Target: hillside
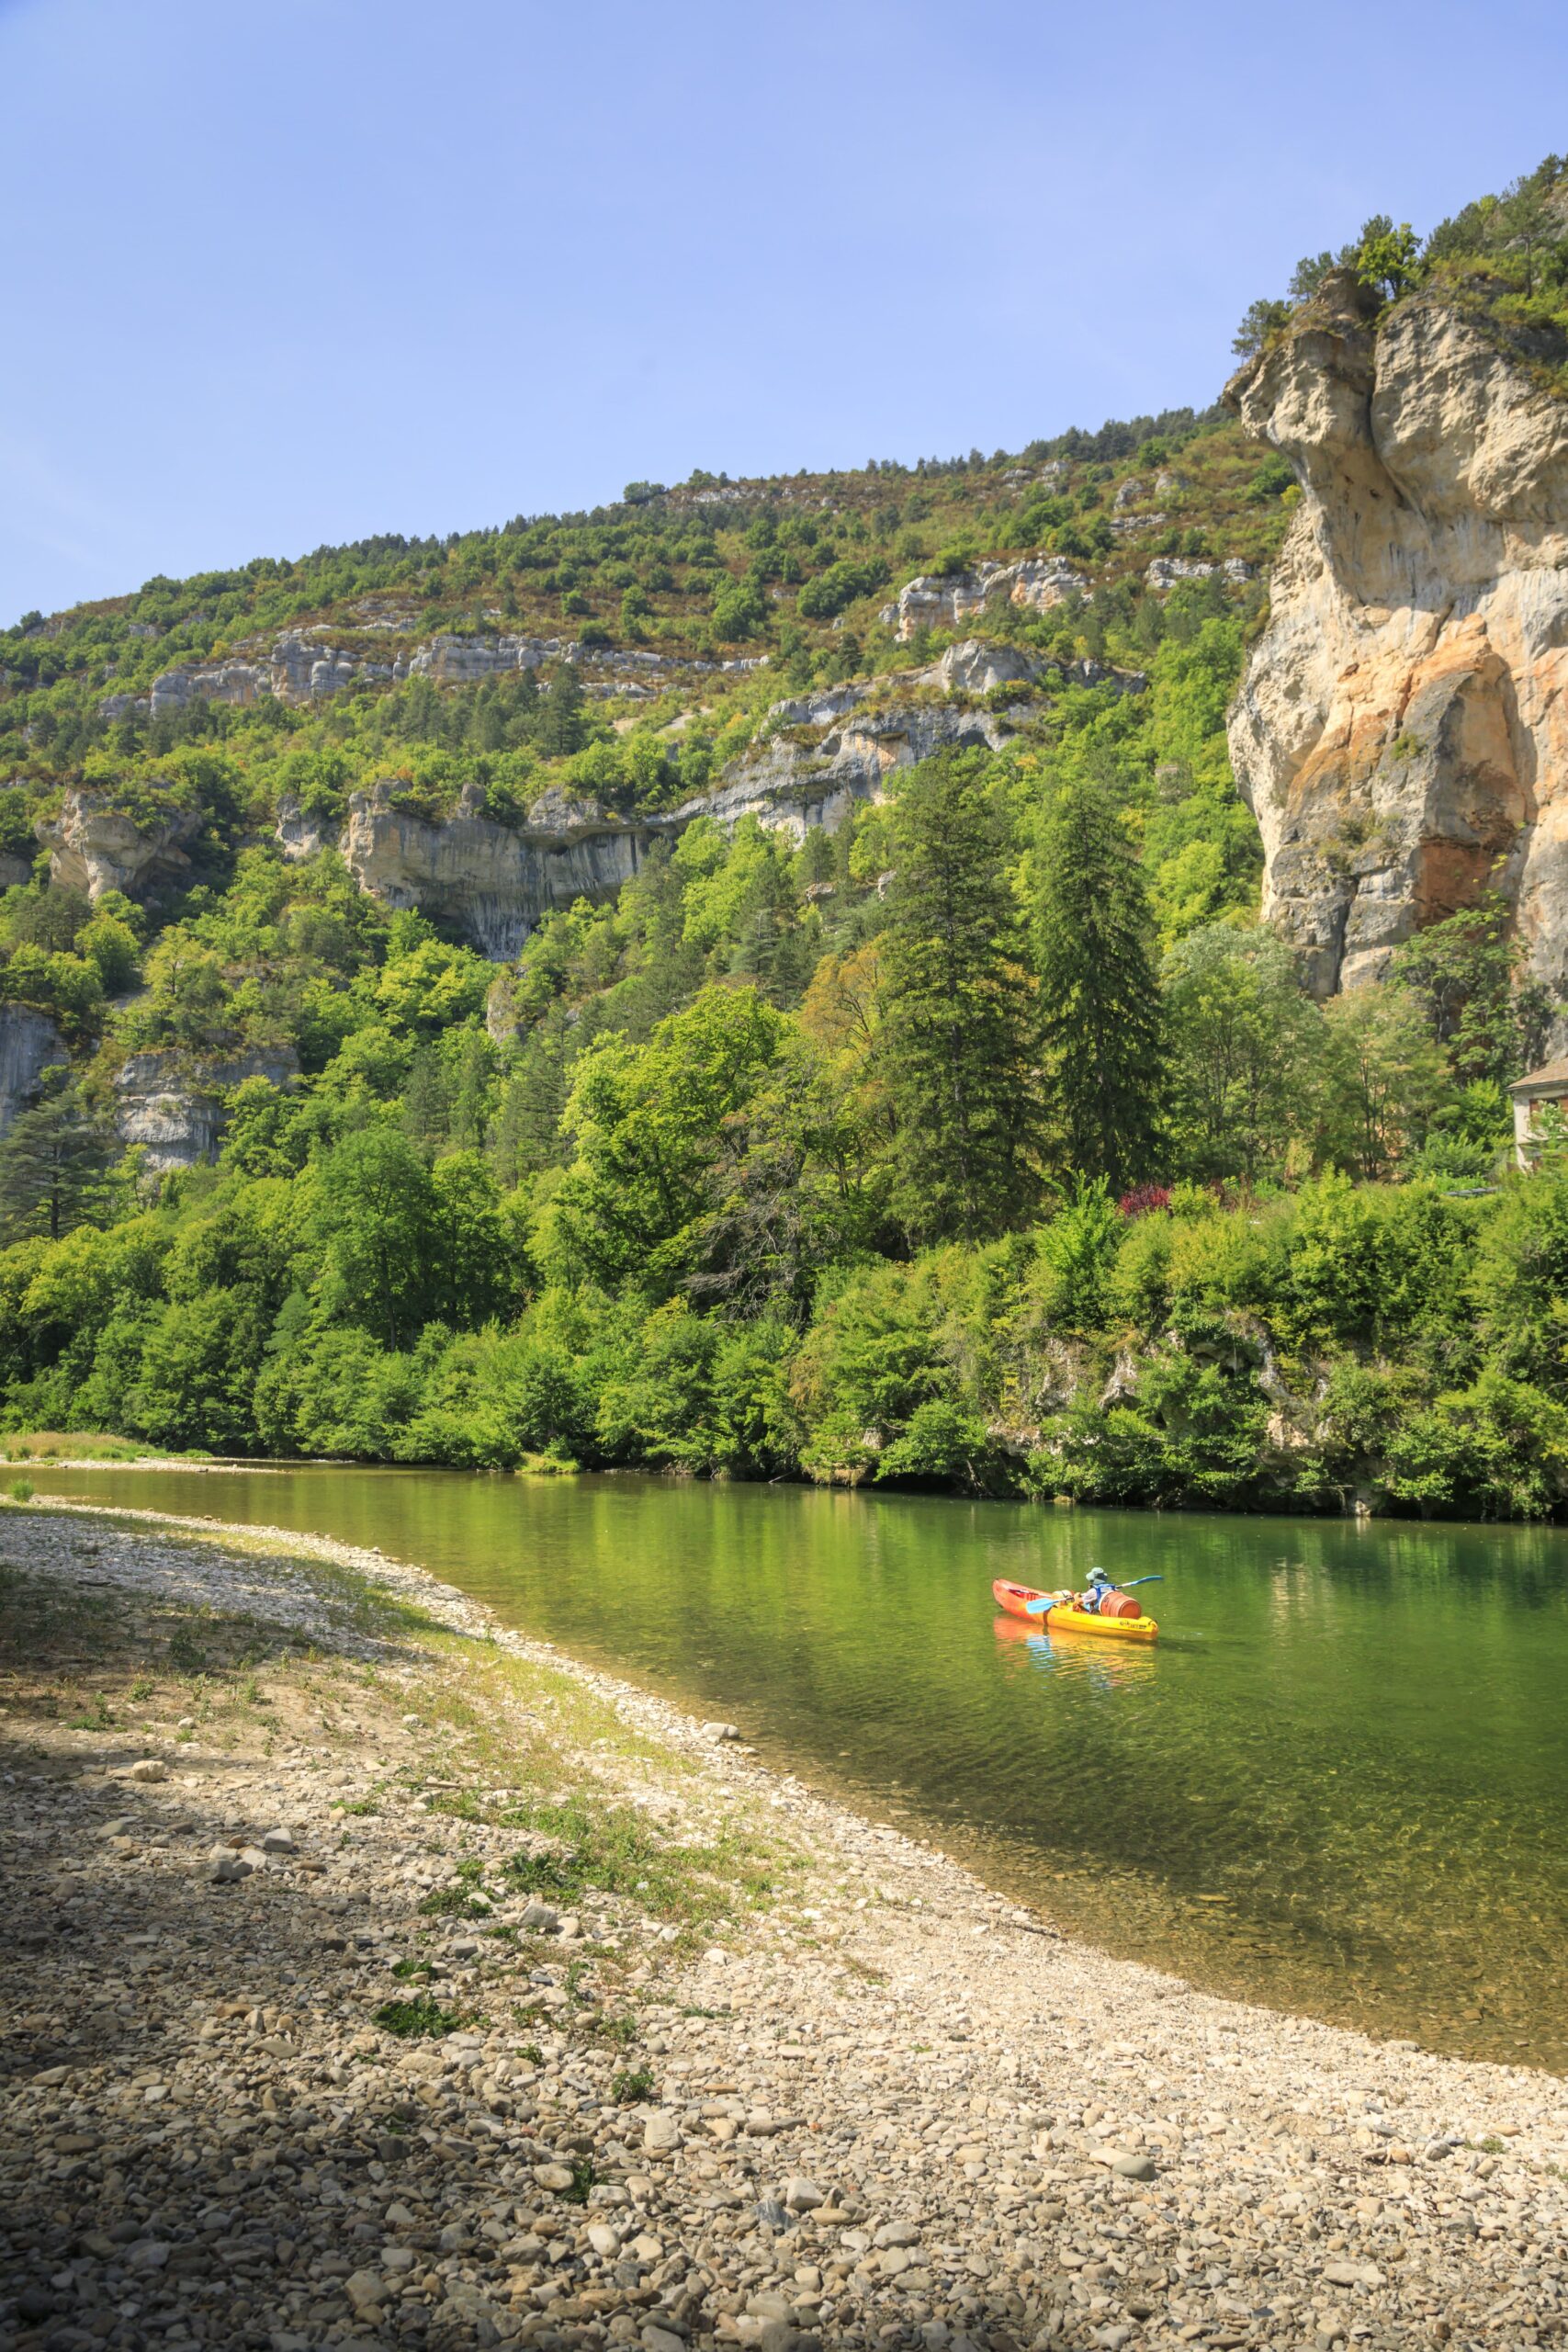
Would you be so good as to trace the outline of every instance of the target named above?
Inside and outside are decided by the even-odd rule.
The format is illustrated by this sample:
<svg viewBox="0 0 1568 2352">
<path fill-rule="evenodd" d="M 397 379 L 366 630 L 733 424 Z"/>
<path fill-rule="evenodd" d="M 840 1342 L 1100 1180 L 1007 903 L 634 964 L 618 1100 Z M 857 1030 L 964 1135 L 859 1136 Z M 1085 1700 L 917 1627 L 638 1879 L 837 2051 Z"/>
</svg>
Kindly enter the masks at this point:
<svg viewBox="0 0 1568 2352">
<path fill-rule="evenodd" d="M 530 1457 L 1145 1499 L 1541 1512 L 1560 1508 L 1568 1410 L 1551 1334 L 1557 1179 L 1490 1185 L 1509 1132 L 1505 1087 L 1554 1034 L 1558 891 L 1524 802 L 1503 789 L 1486 711 L 1521 709 L 1538 775 L 1551 763 L 1555 648 L 1497 616 L 1544 611 L 1568 504 L 1558 453 L 1568 257 L 1556 161 L 1426 241 L 1378 222 L 1247 315 L 1230 405 L 1140 419 L 985 458 L 765 481 L 631 485 L 619 506 L 421 543 L 390 538 L 143 589 L 0 636 L 0 1374 L 11 1428 L 117 1426 L 161 1443 L 512 1464 Z M 1471 418 L 1475 461 L 1408 495 L 1395 444 L 1422 408 Z M 1387 481 L 1409 520 L 1374 580 L 1355 503 Z M 1352 724 L 1334 698 L 1345 675 L 1379 681 Z M 1496 558 L 1456 579 L 1484 524 Z"/>
<path fill-rule="evenodd" d="M 389 539 L 176 582 L 154 580 L 132 596 L 44 620 L 34 615 L 0 640 L 0 765 L 8 878 L 18 880 L 74 787 L 98 820 L 128 817 L 150 843 L 121 867 L 57 856 L 58 877 L 79 886 L 121 878 L 163 902 L 190 872 L 221 884 L 242 841 L 265 836 L 281 814 L 316 837 L 337 831 L 360 789 L 396 814 L 429 823 L 461 809 L 551 846 L 559 833 L 669 815 L 730 774 L 781 696 L 921 669 L 975 618 L 1040 669 L 1108 655 L 1143 666 L 1167 635 L 1170 588 L 1213 582 L 1201 610 L 1257 612 L 1260 598 L 1227 595 L 1265 566 L 1280 534 L 1286 473 L 1265 467 L 1234 423 L 1215 413 L 1139 420 L 997 458 L 762 482 L 634 485 L 622 506 L 422 543 Z M 536 909 L 491 937 L 413 874 L 405 897 L 479 944 L 513 948 Z M 581 877 L 543 881 L 546 898 L 570 904 Z M 396 897 L 361 845 L 371 886 Z"/>
</svg>

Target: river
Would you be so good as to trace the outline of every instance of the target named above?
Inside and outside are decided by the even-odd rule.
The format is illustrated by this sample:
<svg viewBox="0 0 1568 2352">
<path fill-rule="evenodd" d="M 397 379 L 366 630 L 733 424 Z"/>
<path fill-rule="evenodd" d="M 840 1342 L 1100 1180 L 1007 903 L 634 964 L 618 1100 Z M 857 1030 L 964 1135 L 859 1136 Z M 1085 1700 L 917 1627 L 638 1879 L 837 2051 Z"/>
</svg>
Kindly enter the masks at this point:
<svg viewBox="0 0 1568 2352">
<path fill-rule="evenodd" d="M 1006 1503 L 610 1476 L 543 1479 L 329 1466 L 251 1472 L 60 1470 L 28 1464 L 39 1492 L 326 1533 L 423 1565 L 520 1627 L 707 1714 L 733 1718 L 767 1758 L 873 1815 L 926 1833 L 1068 1928 L 1209 1987 L 1472 2056 L 1568 2069 L 1562 1959 L 1568 1919 L 1568 1539 L 1555 1531 L 1032 1509 Z M 1119 1577 L 1163 1576 L 1144 1596 L 1163 1629 L 1148 1650 L 1035 1634 L 994 1611 L 990 1579 L 1079 1584 L 1097 1562 Z"/>
</svg>

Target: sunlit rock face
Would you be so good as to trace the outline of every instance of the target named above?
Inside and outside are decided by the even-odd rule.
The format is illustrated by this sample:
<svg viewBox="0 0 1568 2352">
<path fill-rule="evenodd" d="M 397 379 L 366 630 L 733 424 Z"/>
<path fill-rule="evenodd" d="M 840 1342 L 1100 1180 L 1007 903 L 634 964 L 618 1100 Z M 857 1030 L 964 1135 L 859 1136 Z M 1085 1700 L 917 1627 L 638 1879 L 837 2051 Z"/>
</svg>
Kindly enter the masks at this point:
<svg viewBox="0 0 1568 2352">
<path fill-rule="evenodd" d="M 525 827 L 503 826 L 482 814 L 482 796 L 467 787 L 451 817 L 434 823 L 398 808 L 387 788 L 354 794 L 338 847 L 362 888 L 393 909 L 417 909 L 461 933 L 493 960 L 510 959 L 546 913 L 581 899 L 607 899 L 637 872 L 651 839 L 669 828 L 657 820 L 635 821 L 605 810 L 595 802 L 547 792 L 531 808 Z"/>
<path fill-rule="evenodd" d="M 1007 643 L 971 639 L 947 649 L 934 664 L 879 680 L 816 689 L 774 704 L 756 741 L 728 764 L 712 786 L 668 813 L 633 815 L 556 786 L 540 795 L 519 825 L 489 817 L 480 787 L 466 786 L 450 815 L 434 820 L 411 811 L 386 784 L 352 795 L 341 830 L 286 797 L 277 812 L 275 837 L 287 858 L 304 858 L 331 844 L 341 854 L 363 889 L 392 909 L 415 909 L 498 961 L 511 960 L 550 910 L 609 899 L 638 871 L 650 848 L 705 817 L 728 827 L 749 816 L 798 842 L 815 826 L 835 828 L 853 803 L 883 798 L 897 773 L 943 750 L 977 746 L 995 751 L 1045 707 L 1029 695 L 1047 668 L 1040 658 Z M 1147 679 L 1091 662 L 1067 665 L 1072 682 L 1140 691 Z"/>
<path fill-rule="evenodd" d="M 188 865 L 186 845 L 200 831 L 202 819 L 198 811 L 177 811 L 150 825 L 141 825 L 100 793 L 88 787 L 73 786 L 65 791 L 59 815 L 38 824 L 38 836 L 50 852 L 51 880 L 96 900 L 112 889 L 141 899 L 187 876 Z"/>
<path fill-rule="evenodd" d="M 1395 945 L 1424 925 L 1472 903 L 1495 881 L 1511 899 L 1534 972 L 1557 999 L 1568 992 L 1568 410 L 1466 316 L 1419 300 L 1401 307 L 1375 334 L 1351 281 L 1331 279 L 1314 316 L 1251 362 L 1227 387 L 1226 401 L 1292 463 L 1303 495 L 1272 576 L 1270 622 L 1252 654 L 1229 726 L 1233 766 L 1262 830 L 1267 863 L 1265 915 L 1298 950 L 1305 979 L 1320 997 L 1382 977 Z"/>
</svg>

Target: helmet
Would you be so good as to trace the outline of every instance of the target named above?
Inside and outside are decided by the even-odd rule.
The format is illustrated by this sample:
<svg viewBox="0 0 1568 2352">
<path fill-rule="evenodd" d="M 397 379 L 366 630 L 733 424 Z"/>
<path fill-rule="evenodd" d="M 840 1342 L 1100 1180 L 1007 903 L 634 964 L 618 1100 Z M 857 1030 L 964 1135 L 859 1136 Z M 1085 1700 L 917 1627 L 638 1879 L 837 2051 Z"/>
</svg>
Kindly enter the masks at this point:
<svg viewBox="0 0 1568 2352">
<path fill-rule="evenodd" d="M 1097 1566 L 1091 1570 L 1089 1581 L 1094 1584 L 1110 1584 L 1112 1580 L 1102 1567 Z"/>
</svg>

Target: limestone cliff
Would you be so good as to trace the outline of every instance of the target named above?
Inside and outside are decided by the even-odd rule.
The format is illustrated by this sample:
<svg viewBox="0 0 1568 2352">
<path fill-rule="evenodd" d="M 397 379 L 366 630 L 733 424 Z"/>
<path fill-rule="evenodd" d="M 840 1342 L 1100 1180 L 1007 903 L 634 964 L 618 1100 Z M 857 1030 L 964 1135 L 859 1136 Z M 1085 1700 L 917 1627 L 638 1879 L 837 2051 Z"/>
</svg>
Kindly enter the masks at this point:
<svg viewBox="0 0 1568 2352">
<path fill-rule="evenodd" d="M 1302 487 L 1301 503 L 1273 574 L 1271 618 L 1251 658 L 1229 726 L 1235 774 L 1260 824 L 1267 860 L 1265 914 L 1300 952 L 1304 977 L 1319 996 L 1382 977 L 1394 946 L 1421 926 L 1474 901 L 1495 877 L 1511 899 L 1535 975 L 1560 999 L 1568 991 L 1568 410 L 1471 318 L 1421 298 L 1401 305 L 1374 331 L 1352 280 L 1338 275 L 1292 332 L 1256 357 L 1227 386 L 1227 402 L 1289 460 Z"/>
<path fill-rule="evenodd" d="M 549 909 L 609 898 L 637 872 L 650 844 L 706 816 L 729 825 L 749 815 L 799 840 L 814 826 L 834 827 L 852 803 L 882 797 L 891 775 L 944 748 L 979 744 L 995 750 L 1043 707 L 1026 696 L 1043 664 L 1013 645 L 971 639 L 947 649 L 934 665 L 874 682 L 821 689 L 774 704 L 759 741 L 727 767 L 714 785 L 668 814 L 627 815 L 554 788 L 534 802 L 522 827 L 500 824 L 485 814 L 482 791 L 467 786 L 450 817 L 433 822 L 400 808 L 388 785 L 352 795 L 344 828 L 333 836 L 290 798 L 280 806 L 275 836 L 287 857 L 308 857 L 332 840 L 364 889 L 393 909 L 416 909 L 461 933 L 493 960 L 510 960 Z M 1072 666 L 1073 681 L 1139 690 L 1145 679 L 1084 662 Z M 1011 685 L 1021 689 L 1017 706 L 992 708 L 992 699 Z"/>
<path fill-rule="evenodd" d="M 138 899 L 186 876 L 189 863 L 185 847 L 199 831 L 202 820 L 198 812 L 175 811 L 155 825 L 141 827 L 103 793 L 85 786 L 72 786 L 65 792 L 58 816 L 38 824 L 39 838 L 51 852 L 51 879 L 56 884 L 96 900 L 112 889 Z"/>
<path fill-rule="evenodd" d="M 69 1062 L 68 1046 L 53 1020 L 42 1012 L 19 1002 L 0 1003 L 0 1136 L 6 1134 L 18 1114 L 37 1098 L 44 1070 Z"/>
<path fill-rule="evenodd" d="M 728 823 L 750 814 L 800 839 L 815 825 L 834 829 L 852 802 L 880 799 L 893 773 L 947 749 L 979 746 L 996 751 L 1039 710 L 1026 700 L 999 711 L 972 699 L 1035 682 L 1046 664 L 1011 644 L 970 639 L 950 647 L 926 670 L 897 673 L 890 679 L 816 691 L 773 705 L 765 735 L 725 771 L 717 786 L 677 812 L 682 820 L 708 813 Z M 1087 662 L 1073 665 L 1074 682 L 1142 688 L 1145 678 Z"/>
<path fill-rule="evenodd" d="M 300 1066 L 292 1046 L 251 1049 L 200 1062 L 172 1049 L 130 1055 L 114 1076 L 116 1125 L 120 1143 L 143 1149 L 143 1167 L 149 1174 L 159 1174 L 214 1158 L 226 1123 L 226 1095 L 248 1079 L 261 1077 L 282 1089 L 297 1081 Z"/>
<path fill-rule="evenodd" d="M 393 909 L 417 909 L 460 929 L 480 951 L 496 960 L 510 959 L 549 908 L 609 897 L 636 873 L 651 838 L 671 828 L 671 820 L 620 817 L 590 801 L 569 800 L 558 790 L 540 796 L 524 831 L 499 824 L 483 814 L 482 795 L 466 786 L 452 817 L 435 824 L 397 808 L 386 786 L 353 795 L 338 847 L 362 888 Z M 287 854 L 304 854 L 321 842 L 289 805 L 280 814 L 278 837 Z"/>
<path fill-rule="evenodd" d="M 765 664 L 765 655 L 716 660 L 682 659 L 652 651 L 583 644 L 568 638 L 439 633 L 423 641 L 367 651 L 364 645 L 334 643 L 322 628 L 285 631 L 269 647 L 254 643 L 219 660 L 183 663 L 156 675 L 144 694 L 115 692 L 100 699 L 99 711 L 110 720 L 135 716 L 156 719 L 204 701 L 247 707 L 265 695 L 293 707 L 312 703 L 357 686 L 395 684 L 422 675 L 439 686 L 469 684 L 494 676 L 566 661 L 582 670 L 589 696 L 636 698 L 658 693 L 671 677 L 747 673 Z"/>
</svg>

